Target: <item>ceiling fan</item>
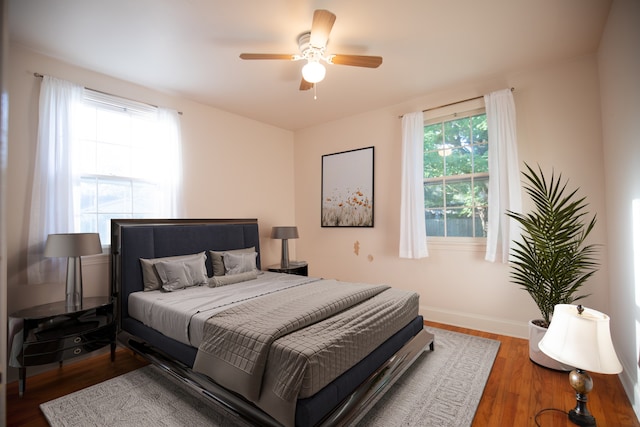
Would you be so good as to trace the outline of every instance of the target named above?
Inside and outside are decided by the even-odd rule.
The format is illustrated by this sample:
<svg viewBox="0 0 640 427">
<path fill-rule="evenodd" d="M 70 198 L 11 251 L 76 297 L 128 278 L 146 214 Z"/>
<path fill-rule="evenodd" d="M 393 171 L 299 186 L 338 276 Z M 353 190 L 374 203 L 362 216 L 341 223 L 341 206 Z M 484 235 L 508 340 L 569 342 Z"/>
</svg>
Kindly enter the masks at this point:
<svg viewBox="0 0 640 427">
<path fill-rule="evenodd" d="M 289 60 L 293 61 L 306 60 L 307 62 L 302 69 L 302 78 L 299 90 L 309 90 L 318 82 L 324 79 L 326 70 L 321 61 L 331 64 L 335 64 L 371 68 L 376 68 L 382 64 L 382 57 L 378 56 L 349 55 L 341 54 L 327 54 L 326 49 L 330 33 L 336 18 L 335 14 L 327 10 L 318 9 L 314 12 L 311 31 L 302 33 L 298 38 L 300 54 L 241 53 L 240 58 L 246 60 Z"/>
</svg>

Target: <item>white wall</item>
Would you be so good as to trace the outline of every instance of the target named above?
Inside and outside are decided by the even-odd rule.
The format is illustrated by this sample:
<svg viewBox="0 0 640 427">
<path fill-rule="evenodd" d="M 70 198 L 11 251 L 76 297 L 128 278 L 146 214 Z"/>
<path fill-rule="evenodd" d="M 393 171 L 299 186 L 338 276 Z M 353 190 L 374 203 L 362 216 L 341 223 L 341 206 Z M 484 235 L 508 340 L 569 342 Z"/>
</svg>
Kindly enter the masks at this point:
<svg viewBox="0 0 640 427">
<path fill-rule="evenodd" d="M 640 358 L 640 122 L 640 85 L 638 79 L 640 75 L 640 2 L 631 0 L 614 0 L 599 50 L 599 62 L 605 169 L 605 191 L 608 210 L 607 230 L 609 237 L 609 255 L 611 294 L 610 314 L 613 339 L 624 370 L 620 377 L 631 400 L 636 413 L 640 418 L 640 391 L 638 362 Z"/>
<path fill-rule="evenodd" d="M 181 121 L 183 144 L 185 201 L 186 218 L 258 218 L 261 236 L 262 262 L 266 265 L 278 262 L 280 257 L 280 242 L 269 239 L 272 225 L 294 224 L 293 181 L 293 133 L 184 99 L 165 94 L 72 66 L 32 52 L 15 45 L 10 45 L 8 81 L 10 101 L 9 162 L 7 174 L 7 241 L 8 313 L 27 307 L 65 299 L 63 283 L 47 283 L 40 285 L 26 285 L 26 252 L 32 181 L 36 144 L 40 79 L 34 77 L 34 72 L 50 75 L 78 83 L 90 88 L 149 103 L 176 109 L 182 112 Z M 84 296 L 109 295 L 108 256 L 83 258 Z M 12 368 L 9 373 L 15 376 Z"/>
<path fill-rule="evenodd" d="M 460 84 L 454 88 L 423 96 L 401 104 L 298 131 L 295 135 L 296 219 L 301 232 L 297 245 L 299 257 L 310 262 L 310 274 L 354 281 L 386 283 L 418 292 L 421 296 L 421 312 L 427 319 L 515 336 L 527 337 L 527 320 L 540 316 L 530 296 L 510 282 L 508 265 L 484 262 L 484 244 L 429 242 L 430 257 L 420 260 L 405 260 L 398 257 L 399 226 L 401 129 L 398 115 L 480 95 L 498 89 L 513 87 L 516 105 L 520 160 L 533 165 L 539 163 L 547 173 L 553 168 L 569 179 L 571 187 L 579 187 L 590 203 L 590 210 L 597 213 L 599 222 L 591 240 L 603 244 L 601 270 L 585 288 L 593 295 L 583 302 L 589 306 L 606 312 L 609 308 L 607 273 L 606 218 L 597 65 L 596 56 L 590 55 L 502 76 Z M 320 228 L 321 155 L 375 145 L 375 228 Z M 353 250 L 357 241 L 360 249 L 358 256 Z"/>
</svg>

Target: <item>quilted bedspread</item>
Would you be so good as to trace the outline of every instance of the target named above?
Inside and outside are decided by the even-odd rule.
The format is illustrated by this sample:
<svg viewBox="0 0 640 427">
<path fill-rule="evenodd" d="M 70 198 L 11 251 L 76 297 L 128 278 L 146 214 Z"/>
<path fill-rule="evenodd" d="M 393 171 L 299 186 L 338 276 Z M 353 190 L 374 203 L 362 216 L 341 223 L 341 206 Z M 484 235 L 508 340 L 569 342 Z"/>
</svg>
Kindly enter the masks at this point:
<svg viewBox="0 0 640 427">
<path fill-rule="evenodd" d="M 418 294 L 392 289 L 385 285 L 353 284 L 328 279 L 290 289 L 253 300 L 215 315 L 206 322 L 204 336 L 193 369 L 205 374 L 221 385 L 251 400 L 285 425 L 293 425 L 296 399 L 311 396 L 363 358 L 417 315 Z"/>
</svg>

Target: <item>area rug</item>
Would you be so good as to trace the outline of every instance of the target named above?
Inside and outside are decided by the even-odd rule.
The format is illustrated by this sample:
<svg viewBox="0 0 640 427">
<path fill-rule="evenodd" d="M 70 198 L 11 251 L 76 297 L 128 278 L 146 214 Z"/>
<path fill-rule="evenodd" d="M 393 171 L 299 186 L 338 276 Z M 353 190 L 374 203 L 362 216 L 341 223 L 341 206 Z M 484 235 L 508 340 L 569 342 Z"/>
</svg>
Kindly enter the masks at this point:
<svg viewBox="0 0 640 427">
<path fill-rule="evenodd" d="M 500 345 L 498 341 L 427 327 L 435 336 L 435 351 L 426 351 L 419 358 L 376 404 L 358 423 L 359 427 L 421 426 L 458 427 L 470 426 Z M 210 402 L 195 391 L 156 367 L 148 366 L 40 405 L 40 407 L 52 427 L 123 426 L 148 427 L 247 427 L 251 425 Z"/>
</svg>

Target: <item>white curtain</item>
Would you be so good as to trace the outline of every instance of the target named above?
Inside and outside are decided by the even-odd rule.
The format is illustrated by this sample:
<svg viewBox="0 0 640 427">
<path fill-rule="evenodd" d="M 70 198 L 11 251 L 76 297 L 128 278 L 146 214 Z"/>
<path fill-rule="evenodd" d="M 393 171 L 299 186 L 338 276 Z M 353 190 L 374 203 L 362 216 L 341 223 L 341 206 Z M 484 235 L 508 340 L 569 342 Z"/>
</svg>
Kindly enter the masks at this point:
<svg viewBox="0 0 640 427">
<path fill-rule="evenodd" d="M 424 135 L 424 121 L 422 111 L 403 115 L 402 121 L 402 177 L 400 231 L 400 241 L 399 256 L 403 258 L 418 259 L 428 256 L 424 207 L 424 169 L 423 165 Z"/>
<path fill-rule="evenodd" d="M 162 185 L 165 189 L 161 192 L 165 198 L 161 203 L 163 210 L 162 217 L 177 218 L 185 216 L 184 207 L 182 200 L 182 173 L 181 134 L 179 115 L 176 110 L 164 108 L 158 108 L 158 115 L 159 142 L 163 144 L 167 158 L 163 163 L 167 166 L 167 170 L 163 171 L 163 180 Z"/>
<path fill-rule="evenodd" d="M 35 164 L 29 225 L 27 262 L 27 278 L 29 283 L 43 283 L 45 279 L 49 281 L 60 281 L 65 270 L 58 267 L 65 260 L 57 259 L 49 259 L 42 256 L 48 234 L 73 232 L 74 208 L 73 190 L 75 177 L 72 172 L 72 159 L 69 154 L 74 152 L 72 147 L 75 141 L 72 124 L 83 97 L 84 87 L 48 76 L 44 76 L 41 85 L 39 103 L 39 121 Z"/>
<path fill-rule="evenodd" d="M 517 150 L 516 127 L 516 114 L 514 101 L 510 88 L 484 95 L 489 139 L 489 188 L 488 201 L 489 209 L 486 254 L 484 258 L 488 261 L 495 262 L 500 252 L 502 263 L 508 263 L 510 249 L 513 240 L 518 238 L 519 230 L 516 222 L 506 217 L 506 210 L 520 212 L 522 207 L 519 164 Z"/>
</svg>

